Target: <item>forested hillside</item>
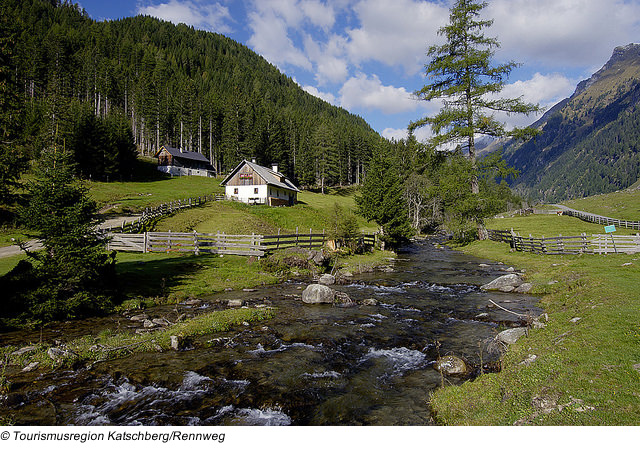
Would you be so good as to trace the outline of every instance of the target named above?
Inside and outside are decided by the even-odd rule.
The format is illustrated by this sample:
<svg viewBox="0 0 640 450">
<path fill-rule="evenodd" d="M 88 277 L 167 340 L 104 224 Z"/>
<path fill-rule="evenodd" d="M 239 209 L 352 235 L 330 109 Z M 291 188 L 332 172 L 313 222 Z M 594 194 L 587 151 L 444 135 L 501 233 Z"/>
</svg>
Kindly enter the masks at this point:
<svg viewBox="0 0 640 450">
<path fill-rule="evenodd" d="M 98 179 L 127 179 L 134 144 L 144 155 L 153 155 L 158 147 L 165 144 L 205 154 L 221 173 L 228 171 L 244 158 L 255 158 L 262 164 L 279 163 L 281 170 L 302 185 L 351 183 L 359 181 L 372 149 L 381 138 L 362 119 L 306 93 L 293 81 L 248 48 L 224 36 L 141 16 L 114 21 L 96 22 L 75 5 L 57 0 L 0 0 L 2 32 L 6 39 L 0 59 L 8 93 L 14 96 L 15 137 L 11 142 L 25 150 L 27 158 L 35 158 L 53 139 L 73 150 L 82 176 Z"/>
<path fill-rule="evenodd" d="M 516 189 L 532 199 L 551 201 L 576 198 L 628 188 L 640 178 L 640 45 L 632 44 L 614 49 L 612 58 L 591 78 L 580 83 L 573 95 L 552 108 L 534 125 L 542 131 L 539 136 L 523 144 L 512 142 L 505 144 L 505 160 L 520 171 L 521 175 L 517 180 Z"/>
</svg>

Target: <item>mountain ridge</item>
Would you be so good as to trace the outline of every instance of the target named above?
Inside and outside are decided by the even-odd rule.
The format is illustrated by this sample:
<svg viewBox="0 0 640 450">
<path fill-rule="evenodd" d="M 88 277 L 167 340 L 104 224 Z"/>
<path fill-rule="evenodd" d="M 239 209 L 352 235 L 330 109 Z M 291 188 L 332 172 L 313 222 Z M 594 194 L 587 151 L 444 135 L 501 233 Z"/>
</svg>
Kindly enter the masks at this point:
<svg viewBox="0 0 640 450">
<path fill-rule="evenodd" d="M 556 104 L 531 126 L 542 132 L 538 137 L 522 143 L 512 141 L 493 143 L 488 150 L 495 150 L 503 143 L 505 160 L 520 171 L 521 175 L 512 186 L 519 193 L 532 200 L 555 201 L 614 191 L 629 187 L 640 178 L 640 155 L 638 145 L 640 140 L 640 45 L 634 43 L 615 48 L 609 61 L 589 78 L 580 82 L 572 95 Z"/>
</svg>

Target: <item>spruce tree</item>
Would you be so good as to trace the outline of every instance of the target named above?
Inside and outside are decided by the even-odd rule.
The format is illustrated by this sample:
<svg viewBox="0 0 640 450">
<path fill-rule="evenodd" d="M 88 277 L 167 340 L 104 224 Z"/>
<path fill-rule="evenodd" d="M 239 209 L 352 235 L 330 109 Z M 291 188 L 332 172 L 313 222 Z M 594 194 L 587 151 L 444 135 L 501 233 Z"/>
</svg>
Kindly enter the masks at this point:
<svg viewBox="0 0 640 450">
<path fill-rule="evenodd" d="M 375 151 L 369 164 L 360 195 L 355 198 L 359 213 L 368 220 L 374 220 L 381 228 L 383 241 L 393 247 L 397 247 L 407 240 L 412 234 L 406 203 L 404 197 L 404 191 L 397 166 L 389 155 L 387 148 L 380 148 Z"/>
<path fill-rule="evenodd" d="M 442 98 L 444 105 L 435 117 L 426 117 L 411 123 L 408 128 L 412 132 L 419 127 L 430 125 L 433 136 L 428 143 L 435 148 L 458 148 L 467 153 L 473 170 L 470 185 L 471 193 L 477 195 L 479 191 L 476 157 L 475 140 L 476 135 L 525 138 L 536 134 L 533 128 L 514 128 L 510 130 L 494 116 L 495 112 L 530 114 L 541 109 L 536 105 L 526 103 L 520 98 L 510 99 L 498 98 L 511 71 L 519 65 L 514 62 L 493 65 L 491 61 L 499 44 L 497 39 L 484 36 L 483 30 L 491 26 L 494 21 L 480 19 L 481 12 L 488 4 L 474 0 L 457 0 L 450 11 L 450 23 L 440 29 L 438 33 L 446 38 L 446 44 L 429 47 L 428 55 L 432 60 L 425 66 L 427 78 L 432 82 L 414 93 L 417 98 L 427 101 Z M 485 236 L 481 218 L 478 227 L 480 238 Z"/>
<path fill-rule="evenodd" d="M 40 251 L 27 253 L 34 264 L 30 276 L 32 282 L 13 295 L 21 297 L 23 305 L 23 318 L 38 323 L 74 318 L 107 311 L 115 295 L 115 255 L 106 253 L 104 237 L 95 229 L 98 222 L 96 203 L 89 198 L 87 190 L 75 180 L 71 153 L 62 148 L 55 146 L 43 151 L 37 169 L 37 179 L 27 184 L 29 203 L 19 212 L 24 225 L 36 232 L 44 248 Z"/>
</svg>

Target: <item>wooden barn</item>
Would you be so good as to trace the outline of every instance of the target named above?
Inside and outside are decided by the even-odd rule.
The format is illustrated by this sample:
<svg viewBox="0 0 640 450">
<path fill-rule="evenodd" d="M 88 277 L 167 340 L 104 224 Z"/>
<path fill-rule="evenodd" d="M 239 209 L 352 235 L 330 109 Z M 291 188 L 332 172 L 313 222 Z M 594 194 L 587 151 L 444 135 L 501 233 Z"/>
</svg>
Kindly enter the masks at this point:
<svg viewBox="0 0 640 450">
<path fill-rule="evenodd" d="M 176 176 L 185 176 L 193 175 L 197 176 L 214 177 L 216 176 L 215 170 L 208 159 L 200 153 L 196 152 L 189 152 L 163 145 L 155 155 L 158 159 L 158 164 L 157 169 L 162 172 Z"/>
<path fill-rule="evenodd" d="M 227 199 L 252 204 L 264 204 L 272 206 L 293 206 L 297 201 L 297 194 L 299 190 L 287 177 L 279 172 L 277 165 L 273 165 L 271 169 L 259 165 L 254 162 L 243 160 L 220 184 L 225 187 L 225 194 Z"/>
</svg>

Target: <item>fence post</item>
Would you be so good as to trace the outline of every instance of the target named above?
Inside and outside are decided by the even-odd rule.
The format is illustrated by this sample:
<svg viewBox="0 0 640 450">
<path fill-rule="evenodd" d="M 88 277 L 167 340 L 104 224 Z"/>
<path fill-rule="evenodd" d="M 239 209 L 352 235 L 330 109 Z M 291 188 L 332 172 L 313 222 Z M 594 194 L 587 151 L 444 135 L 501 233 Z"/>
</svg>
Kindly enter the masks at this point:
<svg viewBox="0 0 640 450">
<path fill-rule="evenodd" d="M 299 228 L 297 226 L 296 228 L 296 247 L 300 246 L 299 245 L 299 230 L 298 232 Z"/>
<path fill-rule="evenodd" d="M 148 251 L 148 234 L 149 233 L 145 232 L 143 234 L 143 253 L 147 253 Z"/>
<path fill-rule="evenodd" d="M 280 227 L 278 230 L 278 235 L 277 240 L 276 249 L 279 249 L 280 237 Z"/>
<path fill-rule="evenodd" d="M 199 256 L 199 246 L 198 235 L 196 230 L 193 231 L 194 237 L 194 252 L 196 256 Z"/>
<path fill-rule="evenodd" d="M 310 227 L 309 234 L 309 249 L 312 249 L 312 230 Z"/>
</svg>

